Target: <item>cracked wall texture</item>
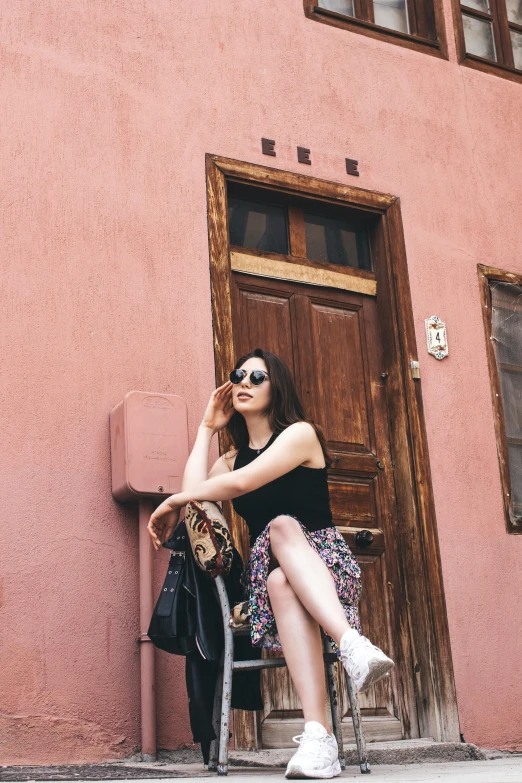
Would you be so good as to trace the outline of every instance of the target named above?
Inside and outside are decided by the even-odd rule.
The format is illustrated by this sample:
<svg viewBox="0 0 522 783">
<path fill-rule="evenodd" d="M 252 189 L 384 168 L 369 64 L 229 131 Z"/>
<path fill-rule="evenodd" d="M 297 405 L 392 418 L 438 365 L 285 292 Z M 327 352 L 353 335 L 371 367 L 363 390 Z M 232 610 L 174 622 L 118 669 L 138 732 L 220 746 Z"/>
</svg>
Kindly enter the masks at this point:
<svg viewBox="0 0 522 783">
<path fill-rule="evenodd" d="M 131 388 L 176 393 L 187 399 L 192 440 L 214 382 L 204 166 L 204 154 L 210 152 L 390 193 L 401 198 L 461 725 L 466 740 L 480 745 L 521 749 L 522 678 L 516 677 L 521 655 L 522 538 L 505 534 L 476 266 L 480 262 L 521 273 L 522 85 L 459 66 L 455 55 L 450 0 L 443 0 L 451 58 L 447 61 L 305 19 L 301 0 L 263 3 L 153 0 L 104 1 L 4 0 L 0 25 L 2 308 L 1 452 L 2 522 L 0 529 L 0 670 L 2 674 L 0 752 L 1 763 L 61 763 L 110 759 L 128 755 L 139 745 L 137 511 L 114 502 L 110 493 L 109 412 Z M 158 653 L 158 747 L 173 748 L 190 741 L 182 659 Z M 450 356 L 441 363 L 426 355 L 423 319 L 435 314 L 447 322 Z M 260 151 L 261 136 L 276 139 L 277 157 L 268 159 Z M 344 173 L 344 157 L 357 158 L 361 175 L 356 181 Z M 304 169 L 296 160 L 296 145 L 310 147 L 312 164 Z M 156 555 L 156 595 L 165 568 L 166 552 Z"/>
</svg>

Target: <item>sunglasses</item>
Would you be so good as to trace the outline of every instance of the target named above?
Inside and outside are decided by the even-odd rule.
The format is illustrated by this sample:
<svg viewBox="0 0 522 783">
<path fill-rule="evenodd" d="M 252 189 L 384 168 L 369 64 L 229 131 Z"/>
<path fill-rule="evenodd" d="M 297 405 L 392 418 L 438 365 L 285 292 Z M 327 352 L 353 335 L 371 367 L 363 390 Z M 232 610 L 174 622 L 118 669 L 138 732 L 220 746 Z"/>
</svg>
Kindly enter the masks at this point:
<svg viewBox="0 0 522 783">
<path fill-rule="evenodd" d="M 269 375 L 265 371 L 259 370 L 252 370 L 249 377 L 252 384 L 253 385 L 257 386 L 263 383 L 265 379 L 269 379 Z M 248 373 L 245 369 L 234 369 L 229 376 L 229 380 L 234 384 L 239 384 Z"/>
</svg>

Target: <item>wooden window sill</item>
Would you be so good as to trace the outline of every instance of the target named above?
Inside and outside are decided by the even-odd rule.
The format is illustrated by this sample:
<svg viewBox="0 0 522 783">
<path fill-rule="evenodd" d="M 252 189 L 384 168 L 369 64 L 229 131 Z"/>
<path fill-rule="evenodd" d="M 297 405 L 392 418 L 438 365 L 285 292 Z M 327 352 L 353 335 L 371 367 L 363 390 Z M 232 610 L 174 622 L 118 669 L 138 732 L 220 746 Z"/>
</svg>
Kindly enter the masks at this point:
<svg viewBox="0 0 522 783">
<path fill-rule="evenodd" d="M 493 62 L 481 57 L 467 53 L 460 61 L 460 64 L 474 69 L 516 82 L 522 83 L 522 71 L 497 63 Z"/>
<path fill-rule="evenodd" d="M 348 16 L 313 5 L 306 13 L 307 17 L 323 23 L 342 28 L 384 41 L 393 43 L 447 60 L 448 57 L 445 44 L 440 39 L 435 41 L 384 27 L 353 17 Z"/>
</svg>

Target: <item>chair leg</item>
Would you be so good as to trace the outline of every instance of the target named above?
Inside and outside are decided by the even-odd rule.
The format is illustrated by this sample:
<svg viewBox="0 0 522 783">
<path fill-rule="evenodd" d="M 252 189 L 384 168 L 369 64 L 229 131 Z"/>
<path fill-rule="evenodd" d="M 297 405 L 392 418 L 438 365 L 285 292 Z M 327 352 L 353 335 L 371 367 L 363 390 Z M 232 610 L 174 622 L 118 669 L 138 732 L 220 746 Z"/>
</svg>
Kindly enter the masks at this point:
<svg viewBox="0 0 522 783">
<path fill-rule="evenodd" d="M 339 699 L 337 690 L 335 670 L 335 663 L 325 662 L 325 667 L 328 691 L 329 695 L 331 711 L 333 733 L 338 745 L 339 760 L 341 769 L 345 769 L 345 760 L 342 735 L 341 718 L 341 712 L 339 708 Z M 324 639 L 324 649 L 326 653 L 330 652 L 328 641 Z"/>
<path fill-rule="evenodd" d="M 370 765 L 367 756 L 366 746 L 362 724 L 357 692 L 353 682 L 345 670 L 346 681 L 349 699 L 352 713 L 352 717 L 361 773 L 365 774 L 371 772 Z"/>
<path fill-rule="evenodd" d="M 216 577 L 215 581 L 218 592 L 223 617 L 225 646 L 224 650 L 221 710 L 221 717 L 218 762 L 217 770 L 219 776 L 228 774 L 228 754 L 229 732 L 232 687 L 233 657 L 234 646 L 232 629 L 228 625 L 230 614 L 230 607 L 224 582 L 222 577 Z"/>
<path fill-rule="evenodd" d="M 224 654 L 221 657 L 219 673 L 217 678 L 213 709 L 212 723 L 216 738 L 210 744 L 208 771 L 217 771 L 219 748 L 220 725 L 222 701 Z"/>
</svg>

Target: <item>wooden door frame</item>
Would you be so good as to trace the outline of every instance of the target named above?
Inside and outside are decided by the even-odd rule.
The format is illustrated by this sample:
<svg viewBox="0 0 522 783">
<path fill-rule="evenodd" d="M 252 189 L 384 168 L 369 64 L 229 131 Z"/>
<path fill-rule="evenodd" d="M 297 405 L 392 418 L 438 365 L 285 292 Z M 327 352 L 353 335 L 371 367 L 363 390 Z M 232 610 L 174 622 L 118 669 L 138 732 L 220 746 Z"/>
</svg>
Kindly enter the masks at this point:
<svg viewBox="0 0 522 783">
<path fill-rule="evenodd" d="M 418 359 L 399 197 L 276 169 L 208 154 L 206 164 L 209 249 L 216 384 L 222 384 L 235 361 L 232 326 L 231 273 L 227 210 L 226 180 L 267 187 L 275 191 L 300 194 L 370 212 L 379 216 L 388 295 L 383 303 L 385 314 L 392 326 L 390 342 L 387 347 L 390 358 L 386 386 L 391 419 L 394 423 L 390 433 L 395 465 L 394 474 L 398 506 L 400 547 L 407 600 L 408 624 L 406 632 L 411 643 L 420 737 L 432 737 L 437 741 L 460 741 L 459 724 L 432 486 L 420 383 L 411 376 L 410 362 Z"/>
</svg>

